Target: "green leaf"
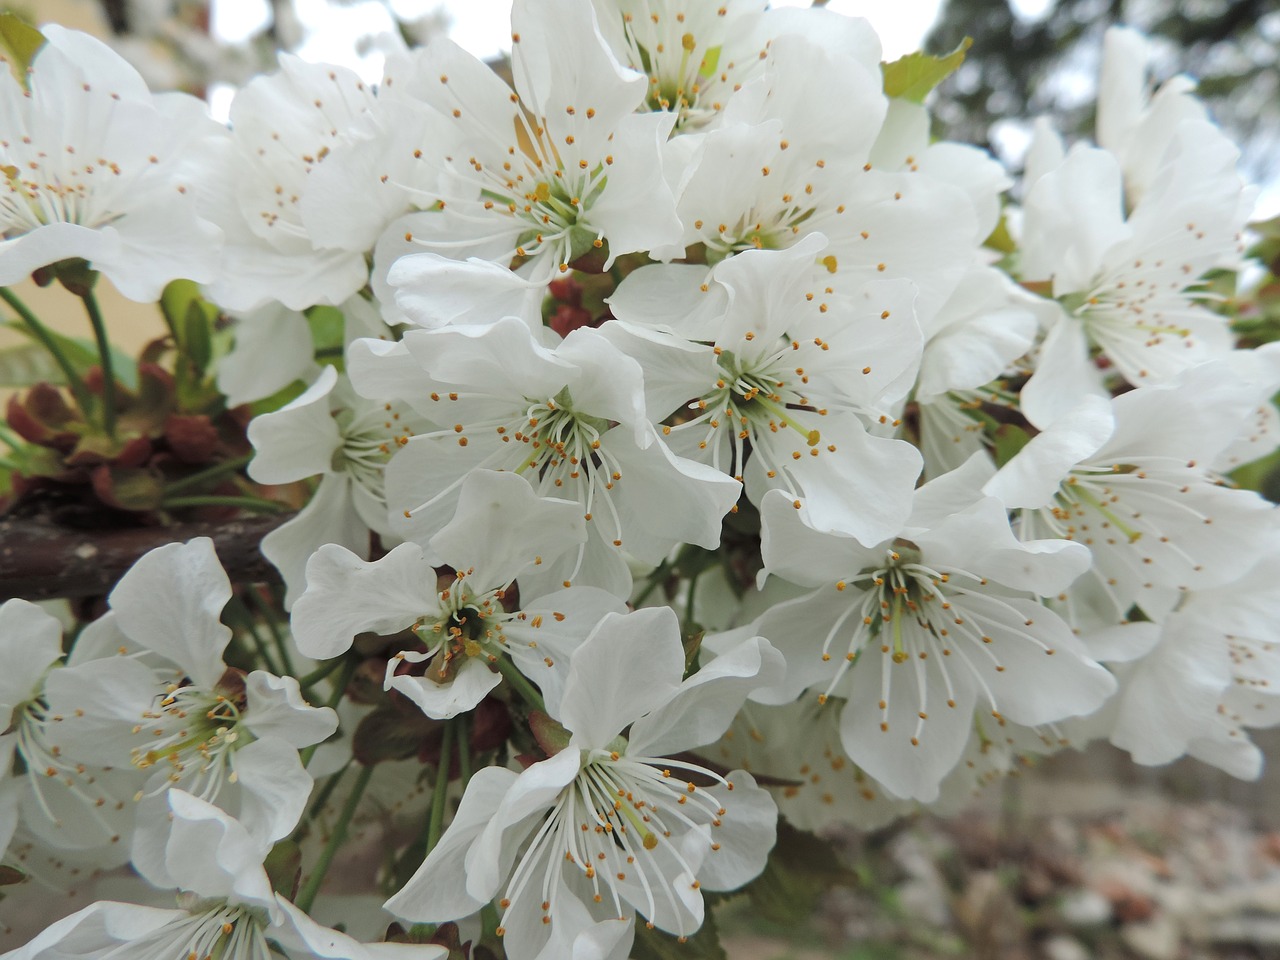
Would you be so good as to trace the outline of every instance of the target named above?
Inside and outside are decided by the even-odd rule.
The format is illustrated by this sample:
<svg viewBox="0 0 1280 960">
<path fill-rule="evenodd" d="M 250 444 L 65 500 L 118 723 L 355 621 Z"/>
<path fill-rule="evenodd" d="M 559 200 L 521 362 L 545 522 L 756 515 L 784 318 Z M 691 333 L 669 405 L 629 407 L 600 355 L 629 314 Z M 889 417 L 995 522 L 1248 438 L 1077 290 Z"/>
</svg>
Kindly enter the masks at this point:
<svg viewBox="0 0 1280 960">
<path fill-rule="evenodd" d="M 884 79 L 884 91 L 887 96 L 921 104 L 925 97 L 963 63 L 966 52 L 972 45 L 972 38 L 966 37 L 956 49 L 941 58 L 921 52 L 909 54 L 891 63 L 882 64 Z"/>
<path fill-rule="evenodd" d="M 810 918 L 821 896 L 833 886 L 854 886 L 858 883 L 856 874 L 839 862 L 830 843 L 792 826 L 784 819 L 779 819 L 777 840 L 763 872 L 747 886 L 746 891 L 757 914 L 773 922 L 786 925 L 805 925 Z"/>
<path fill-rule="evenodd" d="M 1017 251 L 1017 246 L 1008 228 L 1007 220 L 1003 214 L 997 225 L 982 245 L 1008 255 Z"/>
<path fill-rule="evenodd" d="M 15 388 L 24 388 L 33 386 L 37 383 L 44 382 L 56 385 L 65 385 L 66 381 L 61 370 L 50 354 L 38 344 L 21 344 L 0 351 L 0 387 Z"/>
<path fill-rule="evenodd" d="M 1024 430 L 1012 424 L 1002 424 L 995 432 L 995 453 L 997 464 L 1002 467 L 1015 457 L 1031 440 L 1031 436 Z"/>
<path fill-rule="evenodd" d="M 701 928 L 683 943 L 676 937 L 656 929 L 650 929 L 637 917 L 636 936 L 631 955 L 634 960 L 729 960 L 721 944 L 713 914 L 708 910 Z"/>
<path fill-rule="evenodd" d="M 15 867 L 8 865 L 0 865 L 0 886 L 10 886 L 25 882 L 27 875 Z"/>
<path fill-rule="evenodd" d="M 42 34 L 15 14 L 3 12 L 0 16 L 0 55 L 8 61 L 11 72 L 19 82 L 26 86 L 27 72 L 37 52 L 47 42 Z"/>
<path fill-rule="evenodd" d="M 74 369 L 82 375 L 90 368 L 100 365 L 96 343 L 87 339 L 69 337 L 50 331 L 52 338 Z M 133 358 L 112 346 L 111 350 L 113 365 L 117 379 L 128 389 L 136 391 L 138 384 L 137 366 Z M 35 339 L 26 324 L 19 321 L 9 321 L 6 325 L 29 338 Z M 53 384 L 62 380 L 48 380 Z"/>
</svg>

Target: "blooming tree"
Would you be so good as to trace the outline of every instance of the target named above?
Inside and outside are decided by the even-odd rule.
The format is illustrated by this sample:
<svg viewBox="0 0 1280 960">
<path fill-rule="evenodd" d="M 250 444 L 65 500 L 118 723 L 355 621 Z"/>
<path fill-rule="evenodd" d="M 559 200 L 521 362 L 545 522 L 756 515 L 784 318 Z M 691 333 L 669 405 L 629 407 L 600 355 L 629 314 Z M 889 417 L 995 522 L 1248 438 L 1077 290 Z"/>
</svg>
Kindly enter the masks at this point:
<svg viewBox="0 0 1280 960">
<path fill-rule="evenodd" d="M 868 24 L 821 9 L 768 10 L 764 1 L 516 0 L 510 84 L 446 39 L 390 57 L 381 83 L 291 57 L 238 92 L 225 127 L 188 96 L 152 93 L 126 62 L 87 35 L 0 18 L 6 69 L 0 72 L 0 282 L 57 282 L 86 309 L 93 340 L 57 335 L 7 286 L 0 293 L 30 344 L 0 358 L 32 373 L 8 402 L 2 466 L 0 680 L 5 958 L 615 958 L 660 956 L 665 939 L 709 941 L 708 904 L 788 869 L 778 830 L 875 827 L 915 808 L 947 810 L 1025 761 L 1105 738 L 1148 765 L 1191 754 L 1246 779 L 1261 771 L 1248 729 L 1279 724 L 1280 513 L 1249 483 L 1280 444 L 1272 398 L 1280 387 L 1273 307 L 1231 298 L 1253 196 L 1185 77 L 1150 90 L 1144 38 L 1120 28 L 1109 34 L 1103 71 L 1125 76 L 1099 102 L 1097 145 L 1039 126 L 1019 181 L 980 149 L 930 138 L 925 97 L 963 58 L 914 55 L 886 65 Z M 169 330 L 135 359 L 116 351 L 93 290 L 101 275 L 134 301 L 158 304 Z M 1270 270 L 1280 264 L 1274 232 L 1256 248 Z"/>
</svg>

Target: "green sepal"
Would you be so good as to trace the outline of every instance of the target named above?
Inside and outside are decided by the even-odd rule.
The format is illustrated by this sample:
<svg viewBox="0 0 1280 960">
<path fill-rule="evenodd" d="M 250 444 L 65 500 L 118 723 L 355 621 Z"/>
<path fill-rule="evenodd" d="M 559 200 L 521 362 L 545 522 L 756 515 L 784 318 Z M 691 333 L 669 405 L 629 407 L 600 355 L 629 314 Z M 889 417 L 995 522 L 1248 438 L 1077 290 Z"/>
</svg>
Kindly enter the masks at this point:
<svg viewBox="0 0 1280 960">
<path fill-rule="evenodd" d="M 535 710 L 530 712 L 528 718 L 530 729 L 539 745 L 549 757 L 554 756 L 569 746 L 572 735 L 560 724 L 544 712 Z"/>
<path fill-rule="evenodd" d="M 1024 429 L 1012 424 L 1003 424 L 994 431 L 995 454 L 997 465 L 1002 467 L 1011 460 L 1031 441 L 1032 437 Z"/>
<path fill-rule="evenodd" d="M 262 863 L 274 891 L 292 901 L 297 894 L 301 873 L 301 851 L 299 845 L 289 838 L 276 843 Z"/>
<path fill-rule="evenodd" d="M 345 341 L 345 317 L 341 310 L 333 306 L 319 305 L 307 309 L 304 314 L 310 328 L 315 351 L 318 356 L 339 358 L 343 356 Z"/>
<path fill-rule="evenodd" d="M 884 91 L 887 96 L 921 104 L 926 96 L 961 65 L 973 41 L 971 37 L 965 37 L 957 48 L 945 56 L 939 57 L 921 52 L 909 54 L 891 63 L 882 64 L 884 79 Z"/>
</svg>

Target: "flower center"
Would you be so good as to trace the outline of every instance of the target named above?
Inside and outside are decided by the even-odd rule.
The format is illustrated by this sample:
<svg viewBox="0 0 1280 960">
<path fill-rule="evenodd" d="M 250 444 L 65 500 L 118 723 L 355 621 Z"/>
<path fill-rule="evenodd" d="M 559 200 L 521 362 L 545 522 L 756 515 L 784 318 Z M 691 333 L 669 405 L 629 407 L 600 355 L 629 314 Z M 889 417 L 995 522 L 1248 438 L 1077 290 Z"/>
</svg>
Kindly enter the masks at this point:
<svg viewBox="0 0 1280 960">
<path fill-rule="evenodd" d="M 590 884 L 595 903 L 610 902 L 619 917 L 625 916 L 624 900 L 649 918 L 656 915 L 660 899 L 676 917 L 684 916 L 674 884 L 685 883 L 697 891 L 696 865 L 688 862 L 682 838 L 692 831 L 722 826 L 727 811 L 708 790 L 672 772 L 681 771 L 731 790 L 733 784 L 702 766 L 666 758 L 627 757 L 614 750 L 584 750 L 582 767 L 574 781 L 564 789 L 514 871 L 499 906 L 505 912 L 530 908 L 538 902 L 544 924 L 555 922 L 556 898 L 563 885 L 555 882 L 556 870 L 571 869 Z M 712 838 L 708 845 L 712 856 L 721 846 Z M 531 900 L 534 889 L 540 889 L 540 899 Z"/>
<path fill-rule="evenodd" d="M 131 749 L 131 762 L 140 769 L 148 770 L 159 765 L 168 767 L 168 776 L 155 792 L 159 792 L 172 784 L 183 783 L 186 790 L 206 800 L 216 797 L 224 782 L 235 783 L 236 773 L 228 770 L 233 752 L 254 738 L 248 731 L 240 728 L 242 705 L 226 693 L 205 690 L 192 685 L 180 686 L 172 685 L 133 729 L 134 734 L 143 738 L 145 744 Z"/>
</svg>

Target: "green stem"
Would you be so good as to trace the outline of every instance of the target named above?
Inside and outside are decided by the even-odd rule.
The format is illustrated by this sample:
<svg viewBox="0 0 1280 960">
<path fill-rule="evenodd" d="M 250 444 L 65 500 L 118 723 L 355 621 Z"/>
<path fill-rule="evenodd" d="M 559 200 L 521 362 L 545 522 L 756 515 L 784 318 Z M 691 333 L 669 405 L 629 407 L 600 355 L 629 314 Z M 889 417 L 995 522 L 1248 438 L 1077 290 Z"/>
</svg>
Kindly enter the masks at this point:
<svg viewBox="0 0 1280 960">
<path fill-rule="evenodd" d="M 346 688 L 357 668 L 357 662 L 353 660 L 343 660 L 343 669 L 336 680 L 329 699 L 326 705 L 332 709 L 336 708 L 345 694 Z M 300 751 L 300 759 L 304 767 L 308 766 L 320 744 L 313 744 Z"/>
<path fill-rule="evenodd" d="M 460 783 L 464 791 L 473 773 L 471 761 L 469 737 L 469 721 L 468 716 L 464 714 L 455 721 L 458 737 L 460 777 Z"/>
<path fill-rule="evenodd" d="M 80 295 L 90 319 L 96 341 L 103 374 L 103 400 L 102 419 L 103 427 L 108 436 L 114 439 L 116 430 L 116 385 L 111 350 L 105 324 L 95 295 L 90 289 Z"/>
<path fill-rule="evenodd" d="M 695 593 L 695 589 L 698 577 L 696 576 L 690 578 L 687 590 L 685 617 L 686 627 L 695 623 L 694 613 Z"/>
<path fill-rule="evenodd" d="M 540 711 L 545 711 L 546 707 L 542 695 L 511 661 L 504 656 L 499 656 L 495 664 L 504 677 L 528 705 Z"/>
<path fill-rule="evenodd" d="M 375 766 L 368 766 L 362 768 L 349 796 L 344 804 L 330 836 L 313 871 L 294 902 L 299 909 L 305 912 L 310 910 L 336 853 L 346 838 L 347 830 L 357 808 L 362 795 L 374 772 Z"/>
<path fill-rule="evenodd" d="M 339 657 L 326 662 L 311 672 L 299 678 L 299 685 L 305 690 L 327 677 L 344 664 L 345 660 Z"/>
<path fill-rule="evenodd" d="M 667 560 L 663 560 L 650 574 L 644 588 L 634 601 L 634 606 L 639 607 L 657 587 L 670 574 L 670 566 Z"/>
<path fill-rule="evenodd" d="M 54 335 L 18 297 L 5 287 L 0 287 L 0 296 L 22 319 L 33 335 L 50 354 L 60 368 L 75 399 L 86 419 L 90 419 L 95 408 L 92 395 L 81 377 L 59 347 Z"/>
<path fill-rule="evenodd" d="M 208 506 L 220 506 L 233 507 L 252 512 L 285 512 L 289 510 L 288 506 L 279 502 L 256 497 L 240 496 L 193 495 L 182 497 L 169 497 L 162 500 L 161 507 L 167 509 L 177 509 Z"/>
<path fill-rule="evenodd" d="M 443 832 L 443 823 L 452 757 L 453 741 L 455 722 L 451 721 L 447 724 L 441 743 L 441 751 L 430 813 L 426 850 L 427 855 L 437 845 Z"/>
<path fill-rule="evenodd" d="M 269 604 L 264 602 L 256 591 L 251 589 L 245 594 L 250 604 L 258 613 L 268 629 L 285 673 L 292 675 L 297 675 L 285 636 L 279 628 L 276 622 L 277 611 Z"/>
<path fill-rule="evenodd" d="M 251 641 L 258 658 L 265 669 L 278 676 L 284 673 L 272 657 L 270 652 L 259 633 L 252 613 L 242 599 L 234 595 L 224 608 L 225 614 L 237 621 L 242 631 Z"/>
<path fill-rule="evenodd" d="M 337 771 L 329 777 L 312 802 L 305 818 L 295 831 L 293 835 L 293 840 L 298 843 L 306 834 L 312 823 L 320 813 L 341 780 L 354 761 L 353 757 Z"/>
<path fill-rule="evenodd" d="M 166 484 L 165 491 L 167 495 L 171 495 L 237 471 L 248 464 L 254 458 L 252 454 L 216 464 L 208 468 Z"/>
</svg>

